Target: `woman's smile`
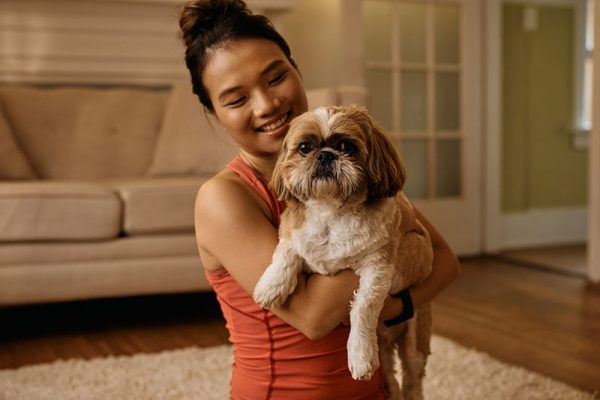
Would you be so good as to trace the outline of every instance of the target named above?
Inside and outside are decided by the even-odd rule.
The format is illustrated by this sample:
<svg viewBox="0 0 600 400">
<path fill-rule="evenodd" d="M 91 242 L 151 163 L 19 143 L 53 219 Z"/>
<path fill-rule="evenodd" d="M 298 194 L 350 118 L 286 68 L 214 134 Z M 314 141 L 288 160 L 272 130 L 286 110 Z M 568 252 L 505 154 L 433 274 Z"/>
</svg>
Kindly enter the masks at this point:
<svg viewBox="0 0 600 400">
<path fill-rule="evenodd" d="M 257 129 L 257 131 L 265 133 L 270 136 L 279 136 L 282 134 L 286 133 L 289 127 L 289 123 L 292 112 L 289 111 L 275 120 L 273 120 L 264 124 Z"/>
</svg>

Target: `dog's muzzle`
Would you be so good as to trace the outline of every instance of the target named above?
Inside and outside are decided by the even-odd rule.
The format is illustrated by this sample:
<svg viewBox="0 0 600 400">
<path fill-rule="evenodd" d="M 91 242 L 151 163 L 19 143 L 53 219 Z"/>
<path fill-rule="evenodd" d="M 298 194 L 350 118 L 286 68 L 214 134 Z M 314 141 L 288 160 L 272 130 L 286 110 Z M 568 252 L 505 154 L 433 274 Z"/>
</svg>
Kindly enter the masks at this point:
<svg viewBox="0 0 600 400">
<path fill-rule="evenodd" d="M 329 166 L 333 161 L 337 160 L 338 156 L 335 152 L 328 150 L 321 150 L 317 155 L 317 159 L 322 166 Z"/>
<path fill-rule="evenodd" d="M 339 158 L 338 154 L 330 150 L 321 150 L 316 157 L 317 161 L 314 176 L 317 178 L 334 178 L 334 167 L 335 161 Z"/>
</svg>

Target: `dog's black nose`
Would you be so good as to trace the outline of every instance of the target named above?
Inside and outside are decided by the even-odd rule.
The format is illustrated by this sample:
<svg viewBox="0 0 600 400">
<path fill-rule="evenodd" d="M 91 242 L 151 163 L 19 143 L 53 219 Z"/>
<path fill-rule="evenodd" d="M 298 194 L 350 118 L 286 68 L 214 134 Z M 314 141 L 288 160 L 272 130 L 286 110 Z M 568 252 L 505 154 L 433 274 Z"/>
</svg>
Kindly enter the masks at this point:
<svg viewBox="0 0 600 400">
<path fill-rule="evenodd" d="M 327 150 L 322 150 L 321 152 L 317 154 L 317 158 L 320 163 L 323 164 L 328 164 L 332 162 L 334 160 L 338 158 L 338 155 L 334 152 Z"/>
</svg>

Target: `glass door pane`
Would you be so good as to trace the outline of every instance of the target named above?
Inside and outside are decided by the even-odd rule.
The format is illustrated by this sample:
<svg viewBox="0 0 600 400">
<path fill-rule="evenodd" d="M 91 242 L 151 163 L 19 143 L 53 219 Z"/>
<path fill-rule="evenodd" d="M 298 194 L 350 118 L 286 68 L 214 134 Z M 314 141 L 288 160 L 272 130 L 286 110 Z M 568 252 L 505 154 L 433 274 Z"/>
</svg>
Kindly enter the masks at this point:
<svg viewBox="0 0 600 400">
<path fill-rule="evenodd" d="M 367 60 L 382 62 L 391 62 L 391 55 L 392 23 L 393 9 L 393 3 L 384 1 L 365 1 L 363 7 L 363 21 L 364 43 L 365 56 Z"/>
<path fill-rule="evenodd" d="M 399 3 L 400 53 L 400 59 L 405 63 L 425 63 L 426 59 L 426 5 L 413 3 Z"/>
<path fill-rule="evenodd" d="M 427 140 L 403 140 L 400 144 L 399 149 L 406 171 L 406 181 L 403 191 L 411 198 L 424 198 L 428 197 L 427 182 L 427 153 Z"/>
<path fill-rule="evenodd" d="M 460 61 L 460 10 L 458 5 L 435 5 L 433 15 L 434 21 L 434 33 L 435 63 L 450 63 L 455 64 Z"/>
<path fill-rule="evenodd" d="M 460 75 L 456 72 L 439 72 L 435 74 L 435 104 L 436 116 L 435 120 L 436 126 L 436 130 L 460 130 Z"/>
<path fill-rule="evenodd" d="M 461 140 L 438 140 L 436 144 L 436 184 L 435 197 L 457 197 L 461 195 L 461 186 L 460 182 L 461 170 Z"/>
<path fill-rule="evenodd" d="M 401 127 L 402 131 L 410 131 L 427 132 L 427 74 L 424 72 L 402 72 L 400 81 L 401 91 L 401 101 L 400 105 L 401 121 Z"/>
<path fill-rule="evenodd" d="M 369 111 L 373 117 L 385 128 L 389 131 L 392 129 L 392 110 L 391 106 L 392 102 L 392 75 L 391 71 L 381 70 L 368 70 L 366 74 L 366 82 L 369 92 Z"/>
</svg>

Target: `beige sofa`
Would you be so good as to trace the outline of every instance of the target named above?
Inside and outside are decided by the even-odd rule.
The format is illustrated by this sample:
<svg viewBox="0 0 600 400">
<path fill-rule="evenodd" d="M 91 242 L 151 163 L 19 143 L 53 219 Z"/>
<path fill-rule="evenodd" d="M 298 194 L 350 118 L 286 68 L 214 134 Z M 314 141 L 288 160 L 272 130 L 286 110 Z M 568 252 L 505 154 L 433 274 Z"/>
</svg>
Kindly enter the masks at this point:
<svg viewBox="0 0 600 400">
<path fill-rule="evenodd" d="M 193 205 L 197 188 L 237 153 L 237 148 L 211 117 L 202 111 L 187 82 L 181 82 L 166 90 L 74 87 L 42 88 L 11 86 L 0 87 L 0 306 L 118 296 L 209 290 L 196 250 L 193 227 Z M 309 90 L 309 105 L 364 103 L 364 92 L 353 88 Z"/>
</svg>

